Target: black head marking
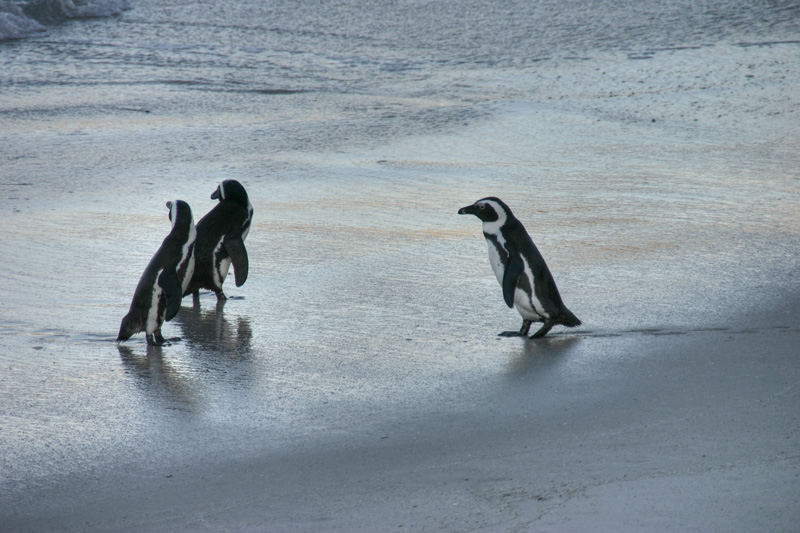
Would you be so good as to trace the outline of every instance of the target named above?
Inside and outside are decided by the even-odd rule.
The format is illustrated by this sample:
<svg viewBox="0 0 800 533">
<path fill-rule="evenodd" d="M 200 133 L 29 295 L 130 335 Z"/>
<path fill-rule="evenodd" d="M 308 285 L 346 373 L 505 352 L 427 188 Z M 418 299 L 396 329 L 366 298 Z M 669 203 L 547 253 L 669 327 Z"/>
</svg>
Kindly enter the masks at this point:
<svg viewBox="0 0 800 533">
<path fill-rule="evenodd" d="M 494 222 L 500 219 L 504 219 L 509 217 L 511 213 L 509 208 L 503 201 L 496 197 L 488 197 L 478 200 L 474 204 L 461 208 L 457 214 L 471 214 L 476 216 L 484 222 Z"/>
<path fill-rule="evenodd" d="M 219 184 L 217 188 L 211 195 L 211 199 L 217 199 L 221 202 L 226 201 L 234 202 L 247 208 L 249 202 L 247 193 L 243 186 L 236 180 L 225 180 Z"/>
</svg>

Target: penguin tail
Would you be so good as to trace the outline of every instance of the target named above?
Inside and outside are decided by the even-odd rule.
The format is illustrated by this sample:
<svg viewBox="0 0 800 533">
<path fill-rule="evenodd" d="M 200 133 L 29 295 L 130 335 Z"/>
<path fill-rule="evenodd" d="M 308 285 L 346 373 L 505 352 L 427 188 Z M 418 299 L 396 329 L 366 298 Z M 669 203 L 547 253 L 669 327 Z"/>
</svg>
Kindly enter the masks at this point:
<svg viewBox="0 0 800 533">
<path fill-rule="evenodd" d="M 134 334 L 141 330 L 135 322 L 135 321 L 131 319 L 130 314 L 123 317 L 120 327 L 119 333 L 116 341 L 118 342 L 126 340 L 130 338 Z"/>
<path fill-rule="evenodd" d="M 574 327 L 578 326 L 582 324 L 581 320 L 576 317 L 572 312 L 565 308 L 564 308 L 561 314 L 559 322 L 561 324 L 568 327 Z"/>
</svg>

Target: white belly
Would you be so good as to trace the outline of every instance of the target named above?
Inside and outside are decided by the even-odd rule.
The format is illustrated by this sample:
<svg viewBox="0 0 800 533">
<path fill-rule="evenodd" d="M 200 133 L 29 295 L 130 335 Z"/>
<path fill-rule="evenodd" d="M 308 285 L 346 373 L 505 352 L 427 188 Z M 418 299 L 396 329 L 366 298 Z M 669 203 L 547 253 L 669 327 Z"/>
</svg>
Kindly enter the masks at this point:
<svg viewBox="0 0 800 533">
<path fill-rule="evenodd" d="M 514 303 L 517 310 L 522 317 L 527 320 L 539 321 L 548 316 L 541 304 L 535 296 L 535 289 L 531 296 L 521 289 L 515 289 Z"/>
<path fill-rule="evenodd" d="M 524 291 L 520 289 L 515 290 L 515 305 L 518 311 L 525 319 L 536 321 L 549 318 L 549 313 L 546 312 L 543 305 L 536 296 L 535 279 L 533 275 L 532 270 L 527 262 L 523 258 L 524 270 L 524 275 L 528 278 L 531 289 L 531 294 L 529 295 Z"/>
<path fill-rule="evenodd" d="M 147 334 L 149 335 L 155 332 L 163 321 L 163 317 L 159 317 L 159 301 L 163 292 L 157 281 L 164 269 L 160 269 L 156 275 L 156 281 L 153 286 L 150 304 L 147 314 L 145 328 Z"/>
<path fill-rule="evenodd" d="M 532 292 L 530 296 L 522 289 L 516 288 L 514 295 L 514 306 L 524 319 L 538 321 L 549 316 L 544 309 L 541 303 L 536 297 L 533 273 L 527 262 L 523 257 L 524 272 L 530 281 Z M 502 286 L 505 269 L 505 267 L 501 260 L 499 252 L 493 243 L 487 239 L 489 260 L 498 282 Z"/>
</svg>

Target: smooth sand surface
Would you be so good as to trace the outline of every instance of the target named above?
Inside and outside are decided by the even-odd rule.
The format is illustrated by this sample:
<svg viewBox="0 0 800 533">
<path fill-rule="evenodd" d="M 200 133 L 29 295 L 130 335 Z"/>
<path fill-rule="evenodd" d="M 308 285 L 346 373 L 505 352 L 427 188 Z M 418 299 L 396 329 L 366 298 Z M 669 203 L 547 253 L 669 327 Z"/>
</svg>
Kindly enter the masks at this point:
<svg viewBox="0 0 800 533">
<path fill-rule="evenodd" d="M 800 517 L 800 410 L 800 366 L 797 349 L 800 331 L 794 319 L 800 308 L 795 300 L 725 328 L 556 334 L 538 341 L 488 339 L 488 346 L 507 348 L 513 356 L 488 352 L 505 370 L 422 409 L 373 412 L 363 405 L 337 417 L 361 420 L 348 427 L 312 432 L 281 449 L 219 452 L 196 461 L 176 461 L 156 467 L 143 463 L 63 476 L 42 492 L 22 495 L 4 508 L 4 531 L 331 531 L 439 530 L 458 531 L 795 531 Z M 578 367 L 587 352 L 603 351 L 605 361 L 584 374 Z"/>
</svg>

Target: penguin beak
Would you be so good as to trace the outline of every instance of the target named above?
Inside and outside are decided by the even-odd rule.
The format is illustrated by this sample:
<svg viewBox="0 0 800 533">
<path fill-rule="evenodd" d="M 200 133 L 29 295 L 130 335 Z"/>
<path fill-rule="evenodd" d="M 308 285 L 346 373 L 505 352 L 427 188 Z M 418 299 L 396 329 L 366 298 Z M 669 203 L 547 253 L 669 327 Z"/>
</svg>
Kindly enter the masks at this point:
<svg viewBox="0 0 800 533">
<path fill-rule="evenodd" d="M 475 214 L 475 206 L 474 204 L 472 205 L 466 206 L 459 209 L 458 212 L 459 215 L 470 214 Z"/>
<path fill-rule="evenodd" d="M 219 199 L 220 197 L 220 192 L 218 187 L 211 195 L 210 198 L 213 199 Z"/>
<path fill-rule="evenodd" d="M 172 203 L 171 201 L 167 201 L 166 203 L 166 207 L 170 210 L 172 209 Z"/>
</svg>

